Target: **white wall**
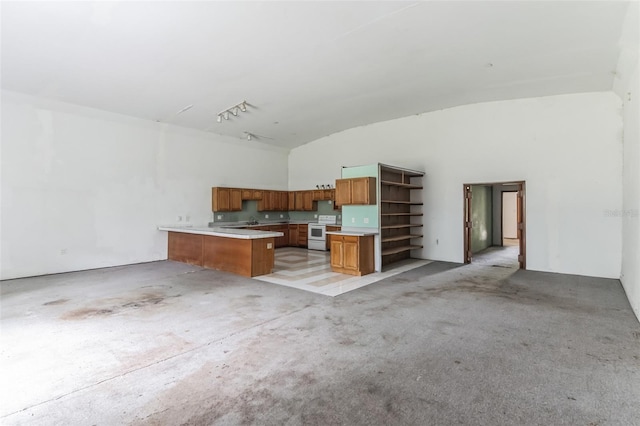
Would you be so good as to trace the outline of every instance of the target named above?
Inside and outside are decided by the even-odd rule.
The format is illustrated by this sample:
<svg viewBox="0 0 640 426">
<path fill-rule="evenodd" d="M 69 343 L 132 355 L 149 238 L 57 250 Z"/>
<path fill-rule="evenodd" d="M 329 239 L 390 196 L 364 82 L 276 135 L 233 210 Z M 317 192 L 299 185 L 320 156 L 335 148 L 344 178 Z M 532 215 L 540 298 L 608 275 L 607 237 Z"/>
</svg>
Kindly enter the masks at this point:
<svg viewBox="0 0 640 426">
<path fill-rule="evenodd" d="M 622 219 L 622 266 L 621 281 L 635 314 L 640 320 L 640 142 L 640 110 L 638 106 L 640 102 L 639 79 L 640 70 L 639 63 L 640 52 L 639 41 L 639 23 L 640 7 L 637 2 L 630 5 L 629 11 L 623 30 L 623 35 L 621 41 L 622 52 L 618 64 L 614 89 L 619 95 L 623 102 L 624 132 L 624 151 L 623 206 L 620 215 Z"/>
<path fill-rule="evenodd" d="M 233 139 L 110 113 L 2 91 L 1 248 L 0 278 L 4 279 L 166 259 L 166 233 L 155 230 L 158 224 L 176 224 L 178 216 L 189 217 L 191 224 L 205 224 L 211 220 L 211 187 L 217 185 L 259 187 L 269 189 L 287 189 L 287 151 L 240 139 Z"/>
<path fill-rule="evenodd" d="M 475 104 L 355 128 L 323 138 L 293 150 L 289 156 L 289 180 L 302 185 L 335 177 L 341 166 L 380 162 L 425 171 L 423 198 L 425 202 L 423 258 L 463 262 L 462 204 L 462 183 L 526 180 L 527 248 L 528 269 L 615 278 L 619 278 L 621 259 L 621 218 L 606 216 L 605 211 L 622 208 L 622 118 L 620 114 L 621 100 L 612 92 L 578 94 Z"/>
</svg>

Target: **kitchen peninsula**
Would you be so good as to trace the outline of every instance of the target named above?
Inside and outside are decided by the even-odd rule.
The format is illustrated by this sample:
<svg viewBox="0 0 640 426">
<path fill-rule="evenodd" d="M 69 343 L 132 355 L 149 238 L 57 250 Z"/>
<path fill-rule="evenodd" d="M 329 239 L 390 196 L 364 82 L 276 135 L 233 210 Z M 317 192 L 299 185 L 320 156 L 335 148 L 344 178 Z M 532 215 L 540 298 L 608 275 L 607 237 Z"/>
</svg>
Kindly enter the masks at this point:
<svg viewBox="0 0 640 426">
<path fill-rule="evenodd" d="M 214 227 L 158 227 L 159 230 L 168 232 L 168 259 L 212 269 L 225 271 L 248 277 L 252 277 L 271 273 L 274 266 L 274 260 L 275 238 L 284 236 L 283 232 L 274 232 L 245 229 Z"/>
</svg>

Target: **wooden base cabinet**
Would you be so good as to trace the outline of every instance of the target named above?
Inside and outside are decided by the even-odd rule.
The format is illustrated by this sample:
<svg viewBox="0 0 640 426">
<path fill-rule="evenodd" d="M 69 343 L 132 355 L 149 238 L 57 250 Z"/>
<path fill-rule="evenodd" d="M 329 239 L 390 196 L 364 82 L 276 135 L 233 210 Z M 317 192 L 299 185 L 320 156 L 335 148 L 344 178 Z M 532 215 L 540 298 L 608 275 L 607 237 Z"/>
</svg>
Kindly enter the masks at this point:
<svg viewBox="0 0 640 426">
<path fill-rule="evenodd" d="M 198 266 L 230 272 L 248 277 L 252 277 L 271 273 L 274 266 L 275 256 L 274 258 L 275 243 L 274 238 L 248 239 L 240 239 L 185 233 L 169 232 L 168 239 L 168 259 Z"/>
<path fill-rule="evenodd" d="M 362 276 L 374 272 L 374 239 L 373 235 L 363 236 L 337 235 L 329 235 L 331 242 L 331 251 L 330 256 L 332 271 L 352 275 Z"/>
</svg>

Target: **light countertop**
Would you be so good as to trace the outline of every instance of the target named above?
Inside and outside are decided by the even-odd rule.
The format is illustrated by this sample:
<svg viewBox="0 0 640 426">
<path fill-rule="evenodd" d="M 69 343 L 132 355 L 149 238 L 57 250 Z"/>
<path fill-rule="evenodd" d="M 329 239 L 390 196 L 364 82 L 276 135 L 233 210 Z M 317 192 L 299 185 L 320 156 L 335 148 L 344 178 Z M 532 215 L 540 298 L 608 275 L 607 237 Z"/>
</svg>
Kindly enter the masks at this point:
<svg viewBox="0 0 640 426">
<path fill-rule="evenodd" d="M 327 231 L 326 234 L 329 235 L 355 236 L 361 236 L 376 235 L 379 233 L 376 231 L 361 230 L 363 231 L 346 230 L 348 231 Z"/>
<path fill-rule="evenodd" d="M 261 231 L 257 230 L 220 227 L 176 227 L 166 226 L 168 227 L 159 226 L 158 230 L 164 231 L 195 234 L 232 238 L 241 239 L 256 239 L 282 237 L 284 234 L 281 232 Z"/>
</svg>

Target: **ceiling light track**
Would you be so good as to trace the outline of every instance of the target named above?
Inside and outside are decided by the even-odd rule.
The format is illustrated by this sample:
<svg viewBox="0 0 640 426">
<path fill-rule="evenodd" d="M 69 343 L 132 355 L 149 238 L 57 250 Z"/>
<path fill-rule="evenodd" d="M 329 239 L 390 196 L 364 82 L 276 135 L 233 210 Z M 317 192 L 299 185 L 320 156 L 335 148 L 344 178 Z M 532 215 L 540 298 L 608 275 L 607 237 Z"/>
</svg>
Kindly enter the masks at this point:
<svg viewBox="0 0 640 426">
<path fill-rule="evenodd" d="M 242 102 L 232 106 L 222 111 L 217 114 L 217 123 L 221 123 L 223 119 L 225 120 L 229 120 L 230 114 L 236 117 L 239 115 L 239 112 L 247 112 L 247 106 L 249 105 L 246 101 L 242 101 Z"/>
</svg>

